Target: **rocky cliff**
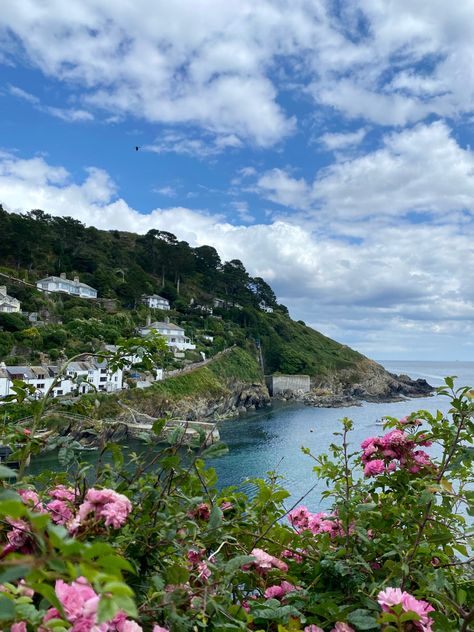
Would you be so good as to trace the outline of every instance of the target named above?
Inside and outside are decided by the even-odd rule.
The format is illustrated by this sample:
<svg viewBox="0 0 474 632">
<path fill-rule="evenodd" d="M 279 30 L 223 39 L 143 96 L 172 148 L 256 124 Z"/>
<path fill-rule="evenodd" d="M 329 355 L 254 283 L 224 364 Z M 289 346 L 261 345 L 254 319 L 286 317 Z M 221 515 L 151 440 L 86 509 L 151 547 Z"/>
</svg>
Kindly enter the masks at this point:
<svg viewBox="0 0 474 632">
<path fill-rule="evenodd" d="M 304 395 L 300 398 L 307 404 L 325 407 L 356 405 L 359 401 L 383 402 L 398 401 L 406 398 L 430 396 L 434 389 L 423 379 L 412 380 L 408 375 L 396 375 L 387 371 L 379 364 L 371 360 L 364 358 L 355 369 L 343 369 L 327 377 L 314 380 L 312 392 Z"/>
</svg>

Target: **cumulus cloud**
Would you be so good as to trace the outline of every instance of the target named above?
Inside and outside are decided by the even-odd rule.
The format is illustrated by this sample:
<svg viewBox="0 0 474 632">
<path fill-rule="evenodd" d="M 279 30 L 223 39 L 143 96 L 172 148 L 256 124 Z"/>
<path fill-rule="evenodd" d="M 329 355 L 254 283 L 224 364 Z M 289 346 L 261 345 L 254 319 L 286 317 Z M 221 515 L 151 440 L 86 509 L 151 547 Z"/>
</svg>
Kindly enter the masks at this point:
<svg viewBox="0 0 474 632">
<path fill-rule="evenodd" d="M 471 236 L 456 219 L 444 225 L 393 223 L 374 231 L 369 223 L 362 239 L 353 241 L 311 232 L 289 221 L 275 221 L 271 224 L 237 225 L 227 222 L 223 216 L 182 207 L 158 208 L 147 214 L 140 213 L 117 195 L 116 185 L 105 171 L 89 167 L 82 182 L 76 182 L 64 168 L 50 165 L 42 157 L 23 160 L 5 155 L 0 157 L 0 186 L 3 204 L 11 211 L 16 212 L 38 207 L 54 215 L 70 215 L 88 224 L 107 229 L 113 228 L 143 233 L 153 228 L 171 231 L 194 245 L 209 244 L 217 248 L 224 259 L 240 258 L 252 275 L 265 277 L 274 287 L 280 300 L 289 306 L 295 318 L 301 318 L 326 333 L 369 354 L 402 350 L 406 355 L 411 348 L 438 357 L 443 353 L 461 349 L 463 337 L 473 333 L 474 287 L 471 272 L 474 262 Z M 437 356 L 433 340 L 439 345 Z"/>
<path fill-rule="evenodd" d="M 269 200 L 291 208 L 303 210 L 311 209 L 335 220 L 358 220 L 370 217 L 377 217 L 383 221 L 390 217 L 405 217 L 411 214 L 429 214 L 441 219 L 445 213 L 468 212 L 472 218 L 474 211 L 474 152 L 460 146 L 445 123 L 439 121 L 429 125 L 421 124 L 401 132 L 388 134 L 384 137 L 381 148 L 360 156 L 335 163 L 319 171 L 312 183 L 295 178 L 284 170 L 274 169 L 263 174 L 256 182 L 257 190 Z M 352 235 L 357 235 L 357 225 L 347 226 Z"/>
<path fill-rule="evenodd" d="M 59 0 L 5 2 L 0 17 L 0 58 L 4 64 L 23 58 L 49 76 L 61 81 L 84 106 L 74 111 L 49 111 L 57 117 L 86 117 L 90 108 L 100 108 L 115 117 L 134 115 L 156 123 L 192 125 L 217 137 L 218 142 L 249 143 L 262 147 L 271 146 L 293 132 L 297 121 L 282 107 L 281 90 L 287 88 L 290 74 L 292 92 L 312 94 L 316 108 L 335 108 L 348 117 L 360 118 L 384 125 L 402 126 L 422 120 L 430 115 L 453 116 L 473 112 L 474 80 L 472 73 L 460 73 L 459 68 L 470 68 L 474 52 L 474 4 L 470 2 L 447 3 L 443 0 L 400 0 L 391 6 L 377 0 L 355 0 L 351 3 L 264 0 L 233 3 L 222 0 L 200 0 L 194 3 L 162 0 L 92 0 L 73 7 Z M 288 74 L 281 69 L 284 58 Z"/>
</svg>

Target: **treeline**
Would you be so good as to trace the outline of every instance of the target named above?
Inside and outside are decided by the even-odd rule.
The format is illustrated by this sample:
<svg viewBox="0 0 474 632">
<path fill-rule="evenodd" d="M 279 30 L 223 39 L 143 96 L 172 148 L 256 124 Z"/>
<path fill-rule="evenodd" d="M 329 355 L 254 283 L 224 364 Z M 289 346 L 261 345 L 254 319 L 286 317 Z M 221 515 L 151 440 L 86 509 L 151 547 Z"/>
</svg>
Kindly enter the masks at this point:
<svg viewBox="0 0 474 632">
<path fill-rule="evenodd" d="M 118 299 L 126 308 L 135 306 L 143 294 L 158 292 L 173 302 L 189 298 L 210 302 L 215 296 L 223 298 L 233 304 L 258 306 L 262 301 L 269 307 L 278 308 L 276 297 L 272 289 L 262 278 L 251 278 L 240 260 L 222 262 L 216 250 L 210 246 L 191 247 L 186 241 L 180 241 L 173 233 L 151 229 L 145 236 L 116 230 L 106 231 L 85 225 L 70 217 L 54 217 L 39 209 L 25 214 L 7 213 L 0 204 L 0 265 L 15 270 L 27 271 L 29 280 L 34 282 L 39 278 L 64 272 L 70 277 L 77 273 L 81 280 L 97 289 L 100 297 Z"/>
</svg>

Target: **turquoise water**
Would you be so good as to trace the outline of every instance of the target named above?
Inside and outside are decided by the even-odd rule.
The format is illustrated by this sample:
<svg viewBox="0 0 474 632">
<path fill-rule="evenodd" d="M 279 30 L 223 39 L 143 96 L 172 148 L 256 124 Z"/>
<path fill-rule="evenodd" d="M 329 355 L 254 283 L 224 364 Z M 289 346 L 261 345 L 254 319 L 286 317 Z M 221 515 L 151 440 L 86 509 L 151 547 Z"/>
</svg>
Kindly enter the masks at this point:
<svg viewBox="0 0 474 632">
<path fill-rule="evenodd" d="M 335 439 L 333 433 L 340 429 L 339 420 L 348 415 L 354 422 L 354 430 L 349 437 L 355 450 L 368 435 L 383 434 L 383 428 L 375 424 L 375 420 L 384 415 L 401 417 L 417 410 L 423 409 L 434 412 L 438 409 L 448 411 L 448 399 L 437 396 L 387 404 L 364 403 L 359 407 L 328 409 L 314 408 L 301 405 L 281 404 L 261 412 L 222 422 L 219 426 L 222 440 L 229 446 L 229 455 L 207 462 L 217 469 L 220 487 L 239 484 L 250 496 L 255 489 L 248 478 L 265 476 L 268 471 L 276 471 L 285 478 L 284 485 L 290 492 L 289 506 L 307 493 L 317 481 L 312 470 L 314 462 L 300 451 L 302 446 L 310 448 L 313 454 L 324 453 Z M 474 385 L 474 362 L 445 363 L 427 362 L 383 362 L 384 366 L 393 373 L 405 373 L 416 379 L 422 377 L 435 387 L 443 384 L 443 376 L 458 375 L 458 385 Z M 55 452 L 38 456 L 29 471 L 36 474 L 45 469 L 59 469 Z M 321 501 L 321 483 L 305 498 L 304 503 L 314 511 L 324 507 Z M 83 452 L 82 459 L 95 462 L 96 452 Z M 140 450 L 142 444 L 135 442 L 131 449 Z"/>
<path fill-rule="evenodd" d="M 290 504 L 304 496 L 316 481 L 312 468 L 315 462 L 301 453 L 301 445 L 310 448 L 313 454 L 324 453 L 335 439 L 333 433 L 340 428 L 339 420 L 346 416 L 354 421 L 354 430 L 349 438 L 355 449 L 366 437 L 383 433 L 383 428 L 373 423 L 383 415 L 402 417 L 414 411 L 422 409 L 434 412 L 438 409 L 448 411 L 448 398 L 435 396 L 387 404 L 364 403 L 359 407 L 327 409 L 288 405 L 236 419 L 223 422 L 220 426 L 221 439 L 230 447 L 228 456 L 209 462 L 217 469 L 221 486 L 239 484 L 251 495 L 253 486 L 245 480 L 250 477 L 264 477 L 269 470 L 276 471 L 284 477 L 286 488 L 292 493 Z M 383 362 L 384 367 L 392 373 L 404 373 L 413 378 L 425 378 L 432 386 L 442 386 L 444 376 L 457 375 L 459 385 L 474 385 L 474 362 L 445 363 L 437 362 Z M 324 507 L 320 496 L 322 488 L 320 483 L 303 501 L 314 511 Z"/>
</svg>

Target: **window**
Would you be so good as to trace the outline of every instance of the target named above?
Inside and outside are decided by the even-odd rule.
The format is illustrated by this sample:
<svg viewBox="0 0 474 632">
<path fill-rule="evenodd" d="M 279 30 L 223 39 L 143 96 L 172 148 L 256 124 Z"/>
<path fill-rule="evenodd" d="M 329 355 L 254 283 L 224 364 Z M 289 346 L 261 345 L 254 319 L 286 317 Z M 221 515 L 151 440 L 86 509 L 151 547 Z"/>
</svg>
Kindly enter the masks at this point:
<svg viewBox="0 0 474 632">
<path fill-rule="evenodd" d="M 38 383 L 37 386 L 38 389 L 46 387 L 45 386 L 45 384 L 43 383 Z"/>
<path fill-rule="evenodd" d="M 58 391 L 57 389 L 56 395 L 58 396 L 63 395 L 63 390 L 59 389 Z"/>
<path fill-rule="evenodd" d="M 107 376 L 101 376 L 100 378 L 100 382 L 104 382 L 107 381 Z"/>
</svg>

